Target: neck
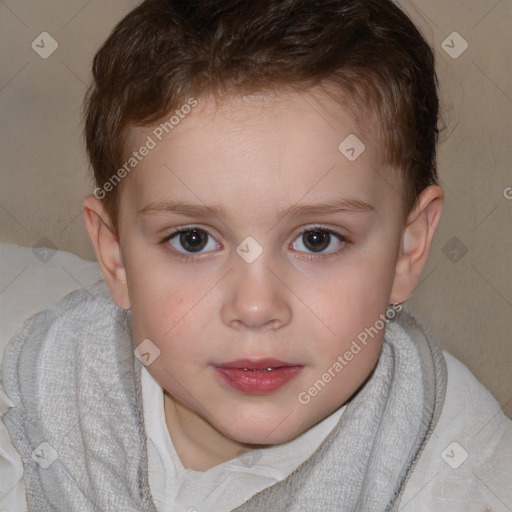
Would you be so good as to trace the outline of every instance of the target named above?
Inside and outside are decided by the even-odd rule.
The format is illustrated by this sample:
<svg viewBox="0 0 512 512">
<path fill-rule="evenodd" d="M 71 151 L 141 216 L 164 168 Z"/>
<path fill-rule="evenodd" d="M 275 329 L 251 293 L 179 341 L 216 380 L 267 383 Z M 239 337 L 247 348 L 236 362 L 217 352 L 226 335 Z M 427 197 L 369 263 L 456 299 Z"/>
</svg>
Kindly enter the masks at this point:
<svg viewBox="0 0 512 512">
<path fill-rule="evenodd" d="M 235 441 L 224 436 L 194 411 L 184 405 L 165 392 L 164 397 L 164 405 L 166 424 L 175 449 L 185 469 L 191 469 L 197 471 L 205 471 L 215 466 L 232 459 L 244 452 L 249 451 L 254 448 Z"/>
</svg>

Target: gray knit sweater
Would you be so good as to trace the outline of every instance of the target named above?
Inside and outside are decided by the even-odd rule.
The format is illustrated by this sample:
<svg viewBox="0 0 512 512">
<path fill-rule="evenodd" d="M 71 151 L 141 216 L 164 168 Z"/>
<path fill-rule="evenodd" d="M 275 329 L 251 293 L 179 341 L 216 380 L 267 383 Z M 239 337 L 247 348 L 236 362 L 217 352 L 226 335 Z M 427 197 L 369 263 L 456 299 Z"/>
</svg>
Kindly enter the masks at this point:
<svg viewBox="0 0 512 512">
<path fill-rule="evenodd" d="M 103 282 L 90 289 L 70 293 L 55 309 L 42 312 L 30 318 L 5 351 L 2 371 L 5 391 L 15 405 L 3 418 L 22 460 L 29 512 L 109 511 L 156 511 L 151 495 L 148 479 L 146 438 L 143 418 L 139 360 L 135 357 L 129 312 L 118 308 L 111 300 Z M 418 458 L 440 415 L 446 388 L 446 368 L 443 355 L 436 342 L 416 318 L 404 310 L 387 326 L 383 348 L 376 368 L 365 384 L 350 401 L 339 422 L 310 458 L 285 479 L 261 491 L 235 510 L 239 512 L 359 511 L 370 512 L 397 510 L 401 494 Z"/>
</svg>

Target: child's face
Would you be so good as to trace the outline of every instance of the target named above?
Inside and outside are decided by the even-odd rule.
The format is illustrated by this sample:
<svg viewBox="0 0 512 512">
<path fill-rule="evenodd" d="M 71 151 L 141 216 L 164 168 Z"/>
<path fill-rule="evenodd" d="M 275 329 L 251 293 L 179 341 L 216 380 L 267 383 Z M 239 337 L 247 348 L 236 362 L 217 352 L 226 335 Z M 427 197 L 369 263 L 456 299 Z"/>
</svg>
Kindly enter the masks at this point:
<svg viewBox="0 0 512 512">
<path fill-rule="evenodd" d="M 126 179 L 121 197 L 119 221 L 120 244 L 136 343 L 149 339 L 161 353 L 147 368 L 180 407 L 181 420 L 190 426 L 206 421 L 225 437 L 241 443 L 262 444 L 278 443 L 293 438 L 341 406 L 363 383 L 375 365 L 380 353 L 384 328 L 357 349 L 351 344 L 363 330 L 379 324 L 390 300 L 403 227 L 399 180 L 380 164 L 375 140 L 364 140 L 367 149 L 352 162 L 337 148 L 351 133 L 362 137 L 338 104 L 324 96 L 281 92 L 278 96 L 233 97 L 221 106 L 205 99 L 160 142 L 149 127 L 132 129 L 128 145 L 135 150 L 147 143 L 148 134 L 157 144 Z M 346 203 L 346 207 L 322 212 L 317 207 Z M 197 231 L 171 237 L 177 228 Z M 222 208 L 222 213 L 211 214 L 206 207 Z M 368 208 L 355 208 L 350 202 L 366 203 Z"/>
</svg>

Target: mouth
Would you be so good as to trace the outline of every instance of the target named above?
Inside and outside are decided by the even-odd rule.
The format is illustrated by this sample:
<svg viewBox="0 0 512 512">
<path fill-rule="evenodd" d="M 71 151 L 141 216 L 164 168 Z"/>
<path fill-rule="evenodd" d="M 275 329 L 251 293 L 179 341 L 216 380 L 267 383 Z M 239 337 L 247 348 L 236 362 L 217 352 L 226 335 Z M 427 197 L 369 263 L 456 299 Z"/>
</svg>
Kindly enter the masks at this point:
<svg viewBox="0 0 512 512">
<path fill-rule="evenodd" d="M 244 359 L 216 365 L 212 366 L 222 381 L 238 391 L 249 394 L 266 394 L 275 391 L 283 386 L 299 374 L 303 366 L 284 362 L 275 359 L 255 360 Z"/>
</svg>

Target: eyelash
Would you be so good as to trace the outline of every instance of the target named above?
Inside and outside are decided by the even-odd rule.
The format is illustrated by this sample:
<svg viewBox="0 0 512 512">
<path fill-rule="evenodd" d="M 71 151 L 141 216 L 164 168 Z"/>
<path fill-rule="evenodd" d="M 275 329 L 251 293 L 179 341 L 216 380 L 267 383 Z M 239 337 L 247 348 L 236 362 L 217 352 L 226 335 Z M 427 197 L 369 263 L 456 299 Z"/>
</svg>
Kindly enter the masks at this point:
<svg viewBox="0 0 512 512">
<path fill-rule="evenodd" d="M 322 231 L 332 236 L 342 243 L 341 247 L 334 251 L 325 254 L 317 253 L 319 254 L 311 253 L 301 253 L 300 257 L 306 259 L 310 261 L 325 261 L 326 259 L 339 256 L 347 247 L 350 242 L 346 237 L 341 234 L 323 226 L 319 225 L 312 225 L 301 229 L 301 230 L 296 238 L 304 235 L 304 233 L 315 231 Z"/>
<path fill-rule="evenodd" d="M 211 236 L 207 231 L 192 225 L 176 229 L 171 233 L 163 238 L 159 243 L 166 244 L 169 251 L 171 251 L 174 256 L 183 262 L 197 262 L 202 258 L 201 256 L 185 253 L 178 251 L 173 248 L 167 243 L 173 238 L 181 233 L 185 233 L 191 231 L 195 229 L 199 230 L 200 229 L 208 234 L 208 236 Z"/>
<path fill-rule="evenodd" d="M 346 237 L 330 229 L 320 225 L 312 225 L 302 229 L 294 240 L 308 232 L 315 231 L 322 231 L 333 236 L 343 244 L 340 248 L 332 252 L 325 254 L 304 253 L 301 251 L 295 251 L 301 253 L 300 257 L 312 261 L 326 260 L 328 258 L 335 257 L 341 254 L 346 248 L 347 244 L 351 243 Z M 183 253 L 174 249 L 169 245 L 167 243 L 173 238 L 181 233 L 185 233 L 196 229 L 203 231 L 209 236 L 212 237 L 207 231 L 192 225 L 175 229 L 173 232 L 163 238 L 160 242 L 162 244 L 167 244 L 169 250 L 182 262 L 197 262 L 202 258 L 200 254 L 196 255 L 188 253 Z"/>
</svg>

